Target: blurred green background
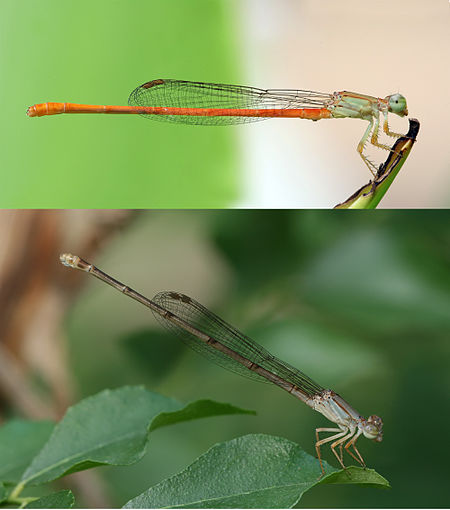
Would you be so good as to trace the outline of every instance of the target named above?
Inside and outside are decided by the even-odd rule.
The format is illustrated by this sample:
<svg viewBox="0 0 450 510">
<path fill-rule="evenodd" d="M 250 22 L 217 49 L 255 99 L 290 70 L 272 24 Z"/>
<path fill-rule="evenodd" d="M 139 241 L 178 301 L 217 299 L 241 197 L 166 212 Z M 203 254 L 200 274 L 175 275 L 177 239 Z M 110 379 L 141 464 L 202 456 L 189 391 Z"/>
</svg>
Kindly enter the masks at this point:
<svg viewBox="0 0 450 510">
<path fill-rule="evenodd" d="M 0 4 L 0 28 L 3 42 L 0 52 L 2 110 L 0 130 L 5 149 L 1 153 L 2 179 L 0 201 L 1 207 L 96 207 L 223 207 L 235 198 L 235 168 L 231 149 L 236 132 L 225 128 L 204 129 L 200 138 L 196 129 L 153 122 L 132 116 L 62 116 L 30 120 L 25 114 L 28 105 L 50 101 L 101 104 L 127 104 L 128 95 L 137 86 L 151 79 L 168 78 L 202 81 L 239 81 L 230 8 L 227 2 L 206 0 L 133 1 L 123 0 L 88 0 L 56 2 L 52 0 L 2 0 Z"/>
<path fill-rule="evenodd" d="M 391 491 L 340 486 L 323 486 L 308 492 L 298 505 L 302 507 L 448 507 L 448 442 L 447 438 L 449 379 L 449 262 L 450 232 L 448 211 L 390 212 L 345 214 L 313 211 L 228 211 L 140 212 L 131 225 L 113 238 L 92 263 L 149 297 L 162 290 L 177 290 L 192 296 L 283 359 L 302 370 L 319 383 L 338 392 L 363 415 L 377 414 L 384 419 L 384 440 L 380 444 L 361 439 L 358 446 L 367 463 L 391 482 Z M 222 369 L 185 347 L 178 339 L 163 331 L 147 309 L 85 274 L 79 273 L 84 286 L 66 319 L 70 363 L 82 397 L 109 387 L 143 383 L 150 389 L 185 402 L 208 397 L 258 411 L 256 416 L 222 417 L 182 424 L 152 433 L 147 457 L 133 467 L 101 469 L 116 505 L 185 467 L 214 444 L 248 433 L 265 433 L 290 438 L 314 456 L 314 428 L 328 424 L 326 419 L 275 386 L 257 383 Z M 335 465 L 332 455 L 326 448 L 325 458 Z M 76 246 L 66 247 L 76 253 Z"/>
</svg>

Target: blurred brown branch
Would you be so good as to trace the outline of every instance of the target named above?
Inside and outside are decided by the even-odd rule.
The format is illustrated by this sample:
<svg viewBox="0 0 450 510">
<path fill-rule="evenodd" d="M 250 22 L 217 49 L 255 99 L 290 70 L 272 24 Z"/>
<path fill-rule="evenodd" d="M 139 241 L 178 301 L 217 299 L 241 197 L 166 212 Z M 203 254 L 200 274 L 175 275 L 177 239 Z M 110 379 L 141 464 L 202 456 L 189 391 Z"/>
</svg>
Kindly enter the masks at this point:
<svg viewBox="0 0 450 510">
<path fill-rule="evenodd" d="M 114 233 L 123 228 L 133 219 L 136 213 L 128 210 L 15 210 L 0 211 L 0 423 L 4 414 L 22 416 L 33 419 L 58 419 L 74 400 L 75 386 L 68 367 L 63 325 L 65 313 L 77 290 L 80 281 L 77 274 L 64 271 L 59 262 L 60 251 L 75 250 L 90 258 Z M 105 506 L 107 502 L 98 477 L 92 473 L 87 476 L 83 472 L 74 478 L 85 499 L 95 506 Z"/>
</svg>

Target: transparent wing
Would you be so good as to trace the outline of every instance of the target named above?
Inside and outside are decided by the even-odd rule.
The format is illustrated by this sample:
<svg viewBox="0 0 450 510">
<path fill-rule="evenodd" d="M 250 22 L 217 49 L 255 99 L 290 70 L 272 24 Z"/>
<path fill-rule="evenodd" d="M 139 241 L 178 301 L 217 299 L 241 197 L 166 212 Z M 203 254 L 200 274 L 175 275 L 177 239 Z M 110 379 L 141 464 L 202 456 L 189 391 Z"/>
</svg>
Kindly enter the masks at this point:
<svg viewBox="0 0 450 510">
<path fill-rule="evenodd" d="M 311 397 L 324 389 L 307 376 L 295 368 L 272 355 L 268 351 L 193 299 L 181 293 L 164 291 L 158 294 L 152 300 L 166 310 L 170 311 L 180 319 L 256 364 L 264 368 L 268 371 L 299 387 Z M 193 334 L 155 312 L 153 312 L 157 320 L 165 327 L 179 336 L 184 343 L 194 350 L 223 367 L 244 376 L 264 382 L 269 382 L 264 378 L 225 354 L 200 339 Z"/>
<path fill-rule="evenodd" d="M 265 90 L 251 87 L 221 84 L 194 82 L 166 79 L 158 79 L 143 84 L 135 89 L 129 97 L 128 105 L 135 106 L 193 108 L 215 108 L 233 110 L 315 108 L 323 108 L 329 105 L 332 100 L 332 95 L 310 91 L 300 90 L 285 90 L 281 89 Z M 224 116 L 162 115 L 144 114 L 143 116 L 156 120 L 199 125 L 221 125 L 253 122 L 263 120 L 268 117 Z"/>
</svg>

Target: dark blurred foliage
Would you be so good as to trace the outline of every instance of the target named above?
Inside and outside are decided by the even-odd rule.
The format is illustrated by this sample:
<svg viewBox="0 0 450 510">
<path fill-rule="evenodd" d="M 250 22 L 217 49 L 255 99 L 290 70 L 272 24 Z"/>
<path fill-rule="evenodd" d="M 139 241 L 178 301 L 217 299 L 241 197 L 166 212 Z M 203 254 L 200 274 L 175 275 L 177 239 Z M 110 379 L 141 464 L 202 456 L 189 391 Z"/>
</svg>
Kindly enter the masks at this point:
<svg viewBox="0 0 450 510">
<path fill-rule="evenodd" d="M 149 297 L 161 290 L 179 290 L 195 298 L 260 343 L 325 386 L 336 390 L 363 415 L 378 414 L 384 419 L 384 441 L 378 445 L 361 437 L 358 446 L 367 463 L 390 481 L 393 489 L 384 491 L 366 488 L 323 486 L 309 492 L 299 504 L 304 507 L 448 507 L 448 443 L 445 431 L 448 423 L 450 294 L 449 262 L 450 246 L 449 212 L 445 211 L 286 211 L 230 210 L 226 211 L 186 211 L 144 212 L 92 262 Z M 150 486 L 182 469 L 214 444 L 243 434 L 260 432 L 287 437 L 314 455 L 314 428 L 327 425 L 326 419 L 278 388 L 257 383 L 228 372 L 190 351 L 176 338 L 162 331 L 148 310 L 82 273 L 78 274 L 86 289 L 76 302 L 67 319 L 71 370 L 78 383 L 80 397 L 103 389 L 128 384 L 146 384 L 148 388 L 183 401 L 212 398 L 258 411 L 258 416 L 223 417 L 178 425 L 152 434 L 148 455 L 135 466 L 102 470 L 116 506 Z M 333 456 L 326 451 L 325 457 L 334 464 Z"/>
<path fill-rule="evenodd" d="M 183 353 L 183 345 L 179 342 L 173 342 L 168 340 L 172 337 L 168 333 L 149 330 L 139 330 L 135 332 L 127 335 L 122 339 L 124 346 L 124 351 L 133 359 L 136 369 L 139 369 L 149 377 L 153 378 L 153 382 L 156 383 L 166 375 L 167 367 L 175 365 Z M 153 355 L 157 352 L 158 356 Z"/>
</svg>

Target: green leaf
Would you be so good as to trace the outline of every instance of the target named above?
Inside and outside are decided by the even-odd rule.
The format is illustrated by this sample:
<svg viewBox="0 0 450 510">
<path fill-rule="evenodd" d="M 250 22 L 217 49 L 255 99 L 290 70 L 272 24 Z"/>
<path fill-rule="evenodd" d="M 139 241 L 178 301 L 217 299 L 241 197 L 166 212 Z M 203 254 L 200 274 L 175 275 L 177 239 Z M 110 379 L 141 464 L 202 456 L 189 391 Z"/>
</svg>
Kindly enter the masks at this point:
<svg viewBox="0 0 450 510">
<path fill-rule="evenodd" d="M 266 435 L 258 434 L 241 437 L 214 446 L 182 472 L 158 484 L 127 503 L 125 508 L 259 508 L 292 508 L 299 500 L 305 491 L 318 484 L 325 483 L 350 483 L 375 486 L 387 486 L 387 482 L 373 471 L 354 468 L 344 471 L 337 471 L 324 462 L 324 467 L 328 475 L 321 479 L 321 470 L 318 460 L 306 453 L 296 444 L 286 439 Z"/>
<path fill-rule="evenodd" d="M 211 400 L 206 399 L 193 402 L 178 411 L 168 413 L 164 412 L 160 413 L 152 422 L 150 427 L 150 431 L 156 430 L 158 428 L 186 421 L 203 418 L 211 416 L 241 414 L 257 415 L 255 411 L 242 409 L 226 403 L 221 403 Z"/>
<path fill-rule="evenodd" d="M 24 507 L 27 508 L 31 508 L 35 509 L 46 508 L 50 509 L 52 508 L 57 509 L 72 508 L 75 502 L 75 499 L 72 492 L 69 490 L 63 490 L 42 497 L 31 502 Z"/>
<path fill-rule="evenodd" d="M 389 489 L 390 485 L 388 481 L 374 470 L 360 467 L 351 466 L 344 470 L 336 471 L 326 476 L 320 480 L 319 484 L 356 484 L 367 487 L 372 487 L 384 489 Z"/>
<path fill-rule="evenodd" d="M 22 477 L 22 484 L 37 484 L 53 480 L 66 474 L 104 464 L 117 465 L 127 465 L 136 462 L 145 454 L 149 433 L 153 429 L 182 421 L 217 415 L 249 412 L 229 405 L 210 401 L 197 401 L 185 406 L 173 399 L 148 391 L 141 387 L 124 387 L 116 390 L 106 390 L 94 396 L 85 399 L 68 409 L 65 416 L 55 428 L 49 440 L 31 463 Z"/>
<path fill-rule="evenodd" d="M 8 495 L 8 490 L 2 482 L 0 482 L 0 504 L 6 500 Z"/>
<path fill-rule="evenodd" d="M 47 441 L 55 425 L 48 421 L 34 422 L 22 420 L 13 420 L 0 427 L 0 480 L 11 484 L 19 482 L 24 471 L 35 456 Z"/>
</svg>

